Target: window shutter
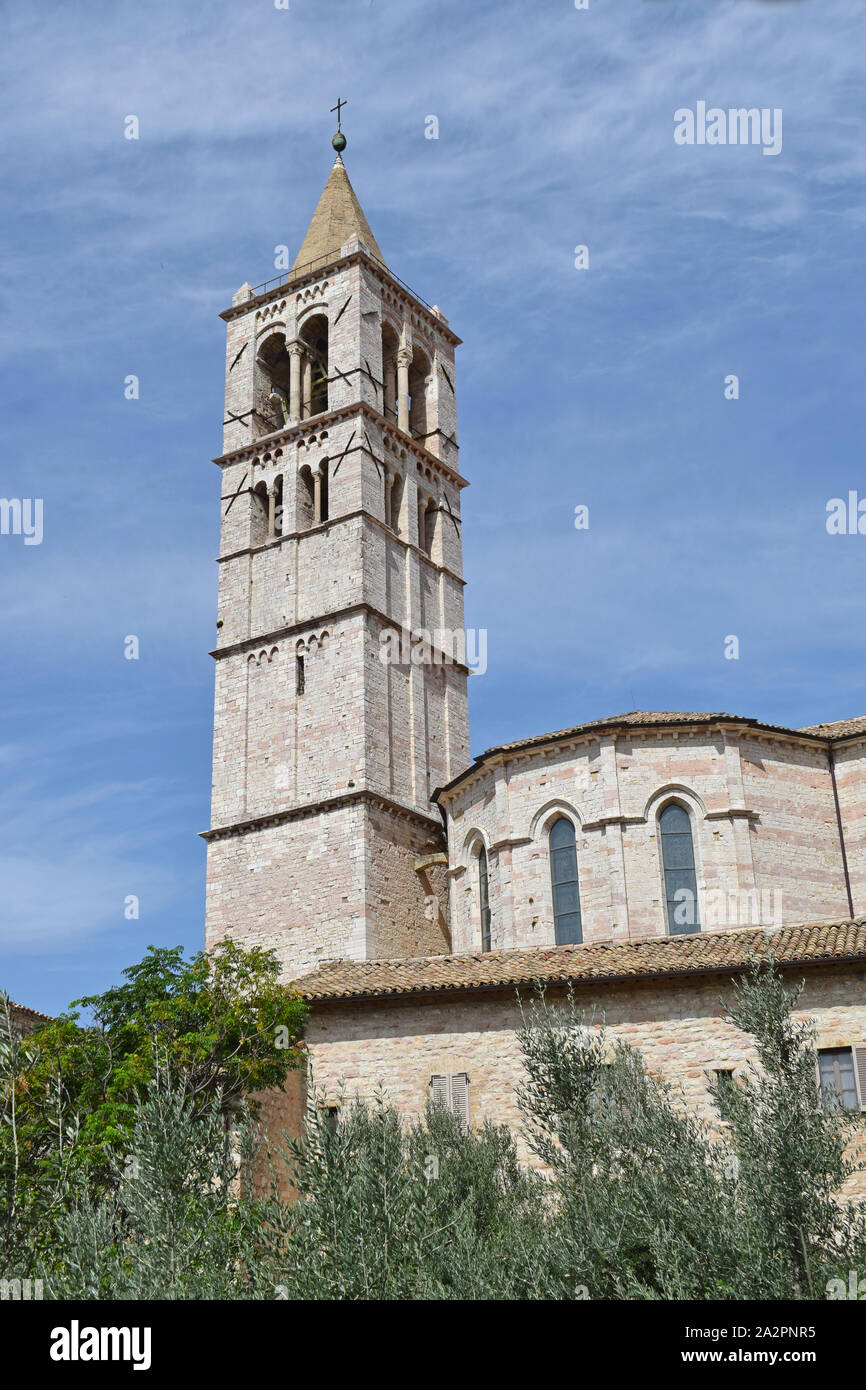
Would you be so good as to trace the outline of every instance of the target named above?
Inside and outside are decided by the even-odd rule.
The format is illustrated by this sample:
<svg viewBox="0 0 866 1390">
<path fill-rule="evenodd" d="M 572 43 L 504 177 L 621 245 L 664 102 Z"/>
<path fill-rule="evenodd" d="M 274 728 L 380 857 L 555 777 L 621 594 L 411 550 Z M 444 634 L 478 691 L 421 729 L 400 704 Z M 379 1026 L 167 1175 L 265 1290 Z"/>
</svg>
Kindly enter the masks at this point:
<svg viewBox="0 0 866 1390">
<path fill-rule="evenodd" d="M 432 1075 L 430 1081 L 430 1095 L 431 1103 L 435 1105 L 443 1105 L 450 1108 L 449 1099 L 449 1077 L 445 1075 Z"/>
<path fill-rule="evenodd" d="M 866 1046 L 853 1047 L 855 1076 L 857 1081 L 861 1111 L 866 1112 Z"/>
<path fill-rule="evenodd" d="M 433 1075 L 430 1079 L 430 1099 L 432 1104 L 445 1106 L 449 1111 L 460 1119 L 467 1129 L 469 1125 L 469 1076 L 465 1073 L 450 1075 Z"/>
<path fill-rule="evenodd" d="M 453 1114 L 459 1118 L 465 1127 L 469 1129 L 469 1078 L 467 1073 L 454 1074 L 449 1078 L 451 1085 L 451 1109 Z"/>
</svg>

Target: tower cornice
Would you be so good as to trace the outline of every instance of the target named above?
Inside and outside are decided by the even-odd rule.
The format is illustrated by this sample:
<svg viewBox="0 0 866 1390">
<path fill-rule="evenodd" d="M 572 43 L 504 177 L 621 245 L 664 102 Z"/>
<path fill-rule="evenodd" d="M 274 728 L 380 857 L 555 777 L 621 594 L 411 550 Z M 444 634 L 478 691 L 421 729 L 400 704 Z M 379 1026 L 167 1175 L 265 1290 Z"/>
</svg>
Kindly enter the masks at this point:
<svg viewBox="0 0 866 1390">
<path fill-rule="evenodd" d="M 257 294 L 253 290 L 248 298 L 219 313 L 222 320 L 229 322 L 288 293 L 294 293 L 337 269 L 357 263 L 364 263 L 411 307 L 422 315 L 431 328 L 435 329 L 455 347 L 463 342 L 452 330 L 444 317 L 437 313 L 406 284 L 392 273 L 385 265 L 363 247 L 348 253 L 302 270 Z M 268 286 L 270 281 L 262 284 Z"/>
<path fill-rule="evenodd" d="M 311 536 L 323 533 L 340 524 L 360 517 L 370 522 L 386 533 L 389 539 L 415 554 L 432 569 L 445 575 L 464 588 L 467 581 L 459 574 L 447 566 L 438 563 L 426 552 L 397 534 L 373 513 L 361 508 L 306 529 L 283 534 L 256 546 L 245 547 L 217 556 L 215 561 L 220 564 L 278 547 L 282 544 L 291 541 L 302 541 Z"/>
<path fill-rule="evenodd" d="M 292 636 L 296 633 L 332 624 L 336 621 L 360 613 L 374 618 L 385 627 L 395 631 L 408 633 L 410 641 L 414 638 L 427 641 L 432 651 L 444 660 L 433 664 L 446 665 L 469 675 L 471 670 L 466 664 L 448 656 L 441 648 L 428 641 L 430 629 L 420 630 L 384 613 L 369 603 L 357 602 L 280 627 L 267 632 L 257 634 L 211 650 L 208 654 L 215 659 L 219 659 L 268 645 Z"/>
<path fill-rule="evenodd" d="M 213 458 L 212 462 L 221 467 L 244 461 L 276 444 L 293 441 L 307 434 L 313 435 L 339 421 L 360 413 L 386 430 L 402 447 L 410 449 L 425 466 L 440 471 L 461 489 L 469 486 L 468 480 L 437 455 L 431 452 L 366 402 L 357 401 L 332 411 L 324 412 L 263 436 L 243 446 Z"/>
<path fill-rule="evenodd" d="M 240 821 L 213 827 L 198 834 L 207 841 L 229 838 L 264 829 L 338 809 L 353 803 L 372 803 L 391 813 L 407 819 L 428 822 L 441 834 L 442 824 L 440 815 L 432 808 L 429 813 L 409 804 L 363 788 L 359 788 L 339 795 L 302 804 Z"/>
</svg>

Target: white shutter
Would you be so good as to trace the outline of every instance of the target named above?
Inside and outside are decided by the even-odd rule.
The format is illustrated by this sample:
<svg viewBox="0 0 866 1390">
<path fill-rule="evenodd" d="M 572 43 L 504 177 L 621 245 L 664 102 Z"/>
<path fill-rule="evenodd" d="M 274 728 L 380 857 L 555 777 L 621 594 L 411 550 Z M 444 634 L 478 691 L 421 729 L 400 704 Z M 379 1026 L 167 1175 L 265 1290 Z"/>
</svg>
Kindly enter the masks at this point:
<svg viewBox="0 0 866 1390">
<path fill-rule="evenodd" d="M 469 1128 L 469 1076 L 465 1073 L 449 1075 L 432 1075 L 430 1079 L 430 1100 L 433 1105 L 443 1105 L 462 1121 L 465 1127 Z"/>
<path fill-rule="evenodd" d="M 861 1111 L 866 1112 L 866 1046 L 857 1046 L 852 1049 L 853 1053 L 854 1069 L 860 1102 Z"/>
<path fill-rule="evenodd" d="M 449 1078 L 451 1087 L 451 1102 L 450 1106 L 452 1113 L 460 1119 L 465 1128 L 469 1129 L 469 1078 L 467 1073 L 454 1074 Z"/>
<path fill-rule="evenodd" d="M 450 1078 L 445 1075 L 433 1075 L 430 1079 L 430 1097 L 431 1103 L 435 1105 L 439 1104 L 450 1108 Z"/>
</svg>

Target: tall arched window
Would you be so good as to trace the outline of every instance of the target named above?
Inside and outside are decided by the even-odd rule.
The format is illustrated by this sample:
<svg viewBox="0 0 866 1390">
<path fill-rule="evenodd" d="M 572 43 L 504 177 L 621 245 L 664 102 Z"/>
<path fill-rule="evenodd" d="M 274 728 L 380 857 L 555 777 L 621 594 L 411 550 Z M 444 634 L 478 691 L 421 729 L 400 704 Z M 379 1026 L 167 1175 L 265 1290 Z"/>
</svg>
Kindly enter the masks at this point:
<svg viewBox="0 0 866 1390">
<path fill-rule="evenodd" d="M 491 912 L 489 902 L 489 888 L 488 865 L 486 848 L 482 846 L 478 858 L 479 895 L 481 924 L 481 943 L 482 951 L 491 951 Z"/>
<path fill-rule="evenodd" d="M 688 934 L 700 930 L 694 850 L 690 815 L 682 805 L 671 803 L 664 807 L 659 817 L 668 927 L 669 934 Z"/>
<path fill-rule="evenodd" d="M 556 944 L 578 944 L 582 942 L 582 934 L 575 833 L 573 824 L 563 816 L 554 822 L 549 832 L 549 847 L 554 913 L 555 937 Z"/>
</svg>

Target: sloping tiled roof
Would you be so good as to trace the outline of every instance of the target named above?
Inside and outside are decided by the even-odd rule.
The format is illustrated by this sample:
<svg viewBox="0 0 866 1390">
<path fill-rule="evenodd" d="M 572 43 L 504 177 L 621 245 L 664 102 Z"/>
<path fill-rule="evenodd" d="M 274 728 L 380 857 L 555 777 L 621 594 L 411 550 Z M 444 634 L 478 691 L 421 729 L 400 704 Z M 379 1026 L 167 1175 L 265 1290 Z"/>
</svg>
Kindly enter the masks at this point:
<svg viewBox="0 0 866 1390">
<path fill-rule="evenodd" d="M 13 1024 L 18 1030 L 28 1033 L 45 1022 L 54 1021 L 53 1017 L 19 1004 L 9 999 L 9 1008 Z"/>
<path fill-rule="evenodd" d="M 483 758 L 493 753 L 528 747 L 539 742 L 558 739 L 612 725 L 653 727 L 657 725 L 704 724 L 721 721 L 736 722 L 754 722 L 724 713 L 644 711 L 636 710 L 591 721 L 563 730 L 514 741 L 488 750 L 479 756 Z"/>
<path fill-rule="evenodd" d="M 805 727 L 797 732 L 816 734 L 829 739 L 840 739 L 858 734 L 866 731 L 866 716 L 862 716 L 851 719 L 842 720 Z"/>
<path fill-rule="evenodd" d="M 341 247 L 356 233 L 361 241 L 384 266 L 384 259 L 349 179 L 341 158 L 338 154 L 293 266 L 293 272 L 318 260 L 339 256 Z"/>
<path fill-rule="evenodd" d="M 853 920 L 775 928 L 704 932 L 686 936 L 649 938 L 631 941 L 611 941 L 581 945 L 390 960 L 332 960 L 297 982 L 297 988 L 308 1001 L 377 998 L 577 982 L 591 982 L 712 973 L 743 969 L 751 957 L 771 951 L 779 964 L 815 964 L 866 959 L 866 917 Z"/>
<path fill-rule="evenodd" d="M 42 1021 L 54 1021 L 53 1016 L 48 1015 L 27 1006 L 21 1005 L 9 998 L 9 1006 L 11 1010 L 21 1013 Z"/>
<path fill-rule="evenodd" d="M 832 740 L 851 736 L 866 731 L 866 716 L 834 723 L 794 729 L 724 712 L 646 711 L 634 710 L 492 747 L 475 756 L 471 765 L 434 793 L 432 800 L 437 801 L 441 793 L 456 787 L 489 759 L 498 755 L 541 746 L 613 727 L 630 727 L 647 728 L 671 726 L 709 726 L 721 723 L 739 725 L 789 736 L 793 735 L 811 739 Z"/>
</svg>

